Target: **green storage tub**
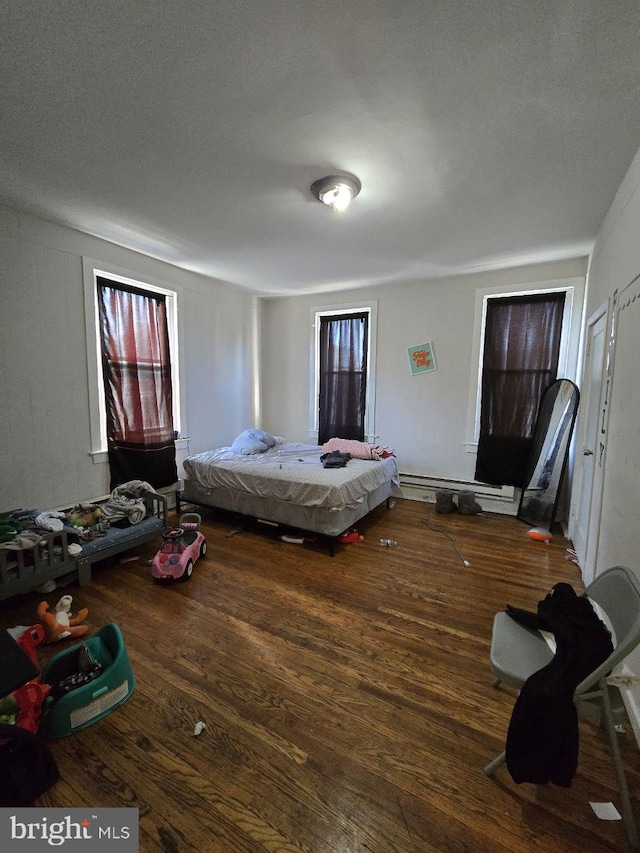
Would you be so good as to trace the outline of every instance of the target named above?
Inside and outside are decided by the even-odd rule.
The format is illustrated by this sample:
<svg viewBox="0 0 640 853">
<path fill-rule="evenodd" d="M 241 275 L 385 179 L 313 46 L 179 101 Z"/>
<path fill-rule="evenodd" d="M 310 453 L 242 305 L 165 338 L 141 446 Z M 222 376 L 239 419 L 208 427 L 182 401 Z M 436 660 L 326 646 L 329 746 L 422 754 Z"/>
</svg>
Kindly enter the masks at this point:
<svg viewBox="0 0 640 853">
<path fill-rule="evenodd" d="M 47 698 L 40 730 L 48 738 L 66 737 L 99 721 L 125 702 L 130 696 L 135 686 L 135 679 L 120 629 L 115 623 L 110 623 L 97 631 L 94 635 L 82 643 L 62 651 L 53 657 L 45 667 L 41 676 L 42 682 L 52 685 L 78 671 L 78 656 L 82 645 L 86 645 L 95 659 L 104 666 L 103 672 L 91 682 L 76 688 L 54 701 Z"/>
</svg>

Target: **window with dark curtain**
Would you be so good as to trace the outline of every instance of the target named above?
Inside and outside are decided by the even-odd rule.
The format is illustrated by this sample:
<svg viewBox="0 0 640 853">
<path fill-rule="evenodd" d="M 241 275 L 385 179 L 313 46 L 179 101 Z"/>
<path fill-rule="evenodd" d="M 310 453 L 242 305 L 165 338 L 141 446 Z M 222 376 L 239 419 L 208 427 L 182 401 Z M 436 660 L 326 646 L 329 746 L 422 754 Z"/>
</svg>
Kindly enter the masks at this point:
<svg viewBox="0 0 640 853">
<path fill-rule="evenodd" d="M 134 480 L 142 480 L 157 488 L 177 482 L 177 472 L 173 431 L 171 370 L 166 305 L 166 298 L 161 294 L 137 289 L 99 277 L 97 281 L 100 331 L 106 412 L 108 451 L 112 491 L 117 485 Z"/>
<path fill-rule="evenodd" d="M 319 422 L 318 443 L 321 445 L 333 437 L 364 441 L 366 397 L 368 334 L 368 312 L 350 314 L 325 316 L 320 318 L 319 352 Z"/>
<path fill-rule="evenodd" d="M 557 379 L 557 374 L 565 296 L 564 292 L 490 299 L 487 306 L 481 394 L 480 432 L 475 476 L 476 480 L 497 485 L 523 485 L 538 412 L 543 393 Z"/>
</svg>

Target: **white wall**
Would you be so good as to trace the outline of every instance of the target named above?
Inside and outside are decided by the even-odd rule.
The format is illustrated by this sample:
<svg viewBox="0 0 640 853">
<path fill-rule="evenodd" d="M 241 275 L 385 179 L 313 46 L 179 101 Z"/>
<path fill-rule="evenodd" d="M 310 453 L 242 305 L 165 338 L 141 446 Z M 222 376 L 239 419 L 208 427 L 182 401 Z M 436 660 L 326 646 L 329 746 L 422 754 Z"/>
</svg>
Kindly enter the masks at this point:
<svg viewBox="0 0 640 853">
<path fill-rule="evenodd" d="M 197 452 L 230 442 L 236 434 L 255 421 L 254 392 L 257 298 L 231 286 L 180 269 L 76 231 L 0 206 L 0 267 L 2 326 L 0 347 L 0 512 L 20 507 L 50 508 L 96 497 L 109 492 L 108 465 L 95 464 L 91 455 L 82 265 L 83 255 L 130 272 L 133 277 L 147 275 L 179 288 L 179 309 L 184 336 L 180 343 L 183 386 L 183 434 L 190 434 L 189 451 Z"/>
<path fill-rule="evenodd" d="M 602 504 L 598 536 L 596 574 L 615 564 L 628 565 L 640 578 L 640 559 L 637 541 L 637 530 L 640 505 L 640 406 L 638 399 L 637 349 L 640 336 L 640 300 L 617 318 L 616 335 L 618 342 L 614 355 L 609 417 L 606 425 Z M 588 278 L 587 317 L 604 303 L 608 303 L 611 321 L 614 294 L 622 292 L 640 273 L 640 150 L 619 189 L 597 237 L 591 257 Z M 626 695 L 626 699 L 637 738 L 640 743 L 640 687 Z M 640 649 L 628 658 L 629 668 L 640 677 Z M 632 290 L 637 298 L 639 289 L 637 285 Z"/>
<path fill-rule="evenodd" d="M 401 472 L 458 481 L 474 480 L 475 454 L 466 447 L 469 388 L 477 383 L 471 369 L 477 292 L 487 288 L 503 289 L 511 286 L 544 287 L 561 279 L 576 279 L 578 312 L 575 327 L 579 332 L 586 267 L 586 258 L 478 274 L 425 281 L 403 282 L 340 293 L 313 296 L 265 299 L 262 306 L 261 380 L 265 429 L 293 440 L 308 441 L 310 360 L 311 352 L 310 308 L 378 300 L 377 375 L 375 429 L 379 443 L 394 446 Z M 406 348 L 432 341 L 437 365 L 437 371 L 411 376 Z M 577 333 L 574 343 L 574 365 L 577 355 Z"/>
</svg>

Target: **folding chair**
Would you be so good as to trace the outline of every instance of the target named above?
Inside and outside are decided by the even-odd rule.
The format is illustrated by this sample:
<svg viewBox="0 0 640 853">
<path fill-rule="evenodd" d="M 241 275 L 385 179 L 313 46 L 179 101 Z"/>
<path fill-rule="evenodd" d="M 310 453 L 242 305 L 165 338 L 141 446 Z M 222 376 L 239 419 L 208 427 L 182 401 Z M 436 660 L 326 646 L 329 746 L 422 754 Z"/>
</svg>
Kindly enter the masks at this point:
<svg viewBox="0 0 640 853">
<path fill-rule="evenodd" d="M 603 724 L 607 731 L 621 798 L 623 818 L 629 841 L 633 849 L 640 850 L 640 844 L 632 810 L 625 773 L 616 734 L 615 725 L 626 717 L 620 690 L 608 678 L 614 669 L 640 642 L 640 582 L 631 570 L 622 566 L 616 566 L 605 571 L 594 580 L 582 594 L 600 606 L 608 618 L 613 635 L 614 651 L 605 661 L 576 687 L 573 698 L 579 715 L 597 724 Z M 506 612 L 499 612 L 494 619 L 490 659 L 490 669 L 496 677 L 493 686 L 497 687 L 502 682 L 519 690 L 531 675 L 550 663 L 554 655 L 541 633 L 516 623 Z M 490 776 L 506 761 L 506 751 L 502 753 L 485 767 L 486 774 Z"/>
</svg>

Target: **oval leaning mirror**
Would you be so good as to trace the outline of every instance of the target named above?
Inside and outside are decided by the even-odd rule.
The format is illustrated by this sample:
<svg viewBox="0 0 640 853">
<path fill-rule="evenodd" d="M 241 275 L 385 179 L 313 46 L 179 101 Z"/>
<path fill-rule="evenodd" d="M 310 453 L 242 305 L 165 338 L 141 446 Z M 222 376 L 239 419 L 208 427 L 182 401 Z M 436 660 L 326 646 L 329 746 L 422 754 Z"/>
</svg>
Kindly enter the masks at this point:
<svg viewBox="0 0 640 853">
<path fill-rule="evenodd" d="M 558 379 L 545 391 L 540 406 L 517 516 L 528 523 L 549 529 L 555 518 L 563 476 L 567 461 L 571 437 L 576 417 L 580 393 L 574 383 L 566 379 Z"/>
</svg>

